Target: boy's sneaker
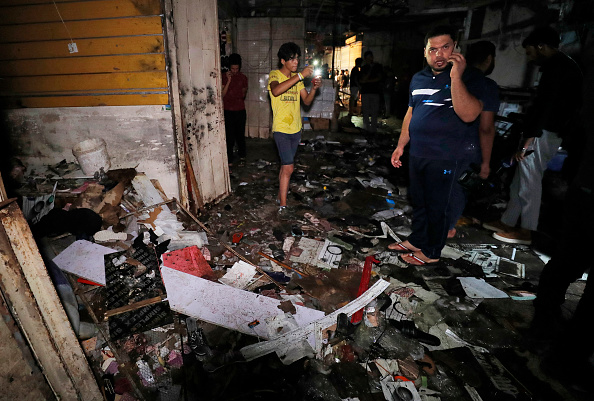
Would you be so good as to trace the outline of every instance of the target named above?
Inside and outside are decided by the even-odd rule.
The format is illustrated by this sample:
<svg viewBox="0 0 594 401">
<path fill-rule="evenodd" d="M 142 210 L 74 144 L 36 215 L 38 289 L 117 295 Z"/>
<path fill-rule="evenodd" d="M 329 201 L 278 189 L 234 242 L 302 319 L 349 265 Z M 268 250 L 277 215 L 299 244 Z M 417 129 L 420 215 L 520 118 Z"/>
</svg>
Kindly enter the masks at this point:
<svg viewBox="0 0 594 401">
<path fill-rule="evenodd" d="M 506 243 L 514 244 L 531 245 L 532 241 L 531 238 L 531 234 L 530 230 L 525 230 L 521 229 L 507 232 L 496 232 L 492 234 L 493 238 Z"/>
<path fill-rule="evenodd" d="M 289 219 L 291 214 L 290 211 L 287 206 L 280 206 L 278 210 L 278 213 L 279 219 L 283 220 L 287 220 Z"/>
<path fill-rule="evenodd" d="M 488 230 L 498 232 L 508 232 L 510 231 L 514 228 L 505 224 L 499 220 L 495 220 L 497 221 L 486 222 L 482 224 L 482 227 Z"/>
</svg>

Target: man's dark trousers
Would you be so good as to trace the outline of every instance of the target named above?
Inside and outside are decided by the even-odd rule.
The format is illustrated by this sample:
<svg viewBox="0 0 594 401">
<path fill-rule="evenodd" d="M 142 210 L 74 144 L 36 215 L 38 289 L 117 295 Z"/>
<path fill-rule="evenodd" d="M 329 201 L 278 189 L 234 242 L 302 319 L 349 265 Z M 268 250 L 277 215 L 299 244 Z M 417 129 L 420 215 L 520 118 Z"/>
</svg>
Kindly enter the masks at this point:
<svg viewBox="0 0 594 401">
<path fill-rule="evenodd" d="M 245 157 L 246 155 L 245 133 L 246 117 L 246 110 L 232 111 L 228 110 L 224 110 L 225 124 L 227 147 L 227 153 L 229 162 L 233 161 L 233 149 L 236 142 L 238 146 L 238 153 L 239 157 Z"/>
<path fill-rule="evenodd" d="M 424 255 L 431 259 L 438 259 L 445 244 L 449 223 L 448 208 L 454 187 L 457 183 L 456 179 L 459 177 L 462 163 L 454 160 L 436 160 L 410 156 L 410 185 L 409 190 L 413 208 L 412 233 L 408 238 L 409 242 L 415 247 L 420 248 Z"/>
</svg>

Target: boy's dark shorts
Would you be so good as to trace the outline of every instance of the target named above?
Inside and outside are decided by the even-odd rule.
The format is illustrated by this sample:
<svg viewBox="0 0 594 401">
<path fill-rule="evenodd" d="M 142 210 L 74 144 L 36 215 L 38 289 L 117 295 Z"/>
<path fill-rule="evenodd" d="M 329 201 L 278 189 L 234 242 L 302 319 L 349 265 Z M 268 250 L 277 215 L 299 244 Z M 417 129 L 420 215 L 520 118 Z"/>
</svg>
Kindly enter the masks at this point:
<svg viewBox="0 0 594 401">
<path fill-rule="evenodd" d="M 301 140 L 301 131 L 294 134 L 288 134 L 280 132 L 273 132 L 273 136 L 277 147 L 281 162 L 281 165 L 289 165 L 294 164 L 294 158 L 298 147 Z"/>
</svg>

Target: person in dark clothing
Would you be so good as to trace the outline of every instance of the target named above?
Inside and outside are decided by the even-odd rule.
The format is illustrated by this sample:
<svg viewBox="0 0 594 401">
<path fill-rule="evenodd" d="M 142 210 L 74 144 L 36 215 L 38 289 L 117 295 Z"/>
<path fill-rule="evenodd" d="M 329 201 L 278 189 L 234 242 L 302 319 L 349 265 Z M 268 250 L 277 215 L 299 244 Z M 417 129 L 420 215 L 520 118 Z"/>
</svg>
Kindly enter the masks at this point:
<svg viewBox="0 0 594 401">
<path fill-rule="evenodd" d="M 383 77 L 384 75 L 383 88 L 383 118 L 385 119 L 389 117 L 391 113 L 392 109 L 392 99 L 394 94 L 396 82 L 394 72 L 390 66 L 384 66 Z"/>
<path fill-rule="evenodd" d="M 246 158 L 245 130 L 246 120 L 246 113 L 244 100 L 246 96 L 248 87 L 248 80 L 246 76 L 240 72 L 242 62 L 240 54 L 233 53 L 229 57 L 230 70 L 223 76 L 223 89 L 222 94 L 223 98 L 228 161 L 231 164 L 234 158 L 233 153 L 235 143 L 237 143 L 238 149 L 238 154 L 240 158 Z"/>
<path fill-rule="evenodd" d="M 352 69 L 350 75 L 350 88 L 349 111 L 349 115 L 354 115 L 359 95 L 359 87 L 360 71 L 363 59 L 358 57 L 355 61 L 355 65 Z"/>
<path fill-rule="evenodd" d="M 495 134 L 495 117 L 499 108 L 499 88 L 496 82 L 486 76 L 493 72 L 495 65 L 496 48 L 494 44 L 488 41 L 480 41 L 471 45 L 468 49 L 466 54 L 466 58 L 468 65 L 481 71 L 485 76 L 485 91 L 483 109 L 480 116 L 480 122 L 478 127 L 481 155 L 480 160 L 468 160 L 466 169 L 470 168 L 471 163 L 480 164 L 480 170 L 479 175 L 481 179 L 485 180 L 489 177 L 491 156 Z M 456 234 L 456 224 L 463 212 L 467 202 L 467 194 L 460 184 L 455 185 L 451 204 L 450 221 L 450 228 L 448 231 L 448 238 L 453 238 Z"/>
<path fill-rule="evenodd" d="M 364 128 L 367 132 L 374 133 L 377 131 L 377 122 L 379 114 L 380 104 L 380 97 L 383 92 L 383 70 L 382 65 L 374 62 L 373 52 L 367 50 L 364 55 L 365 63 L 361 69 L 361 75 L 359 80 L 361 97 L 363 121 Z"/>
<path fill-rule="evenodd" d="M 392 244 L 388 248 L 401 252 L 411 252 L 401 257 L 404 262 L 415 265 L 423 265 L 437 263 L 445 243 L 449 224 L 449 207 L 453 186 L 456 185 L 465 161 L 480 158 L 480 148 L 478 134 L 479 115 L 483 109 L 485 80 L 483 74 L 477 69 L 466 68 L 466 61 L 463 55 L 454 51 L 456 31 L 450 26 L 439 26 L 432 29 L 425 37 L 425 57 L 428 67 L 413 76 L 410 87 L 409 106 L 403 122 L 400 138 L 391 159 L 392 165 L 397 168 L 402 166 L 401 158 L 406 145 L 410 142 L 410 193 L 413 209 L 412 232 L 406 241 Z"/>
<path fill-rule="evenodd" d="M 553 28 L 547 26 L 536 29 L 522 42 L 529 60 L 540 66 L 541 76 L 533 103 L 527 111 L 521 148 L 513 157 L 518 163 L 516 171 L 510 187 L 510 199 L 501 220 L 483 224 L 485 228 L 495 231 L 492 236 L 501 242 L 531 245 L 532 232 L 537 230 L 540 211 L 542 191 L 542 179 L 548 163 L 556 154 L 562 142 L 563 136 L 567 134 L 567 127 L 571 121 L 577 118 L 576 112 L 581 106 L 582 73 L 576 62 L 559 50 L 560 36 Z M 520 228 L 515 228 L 520 219 Z M 528 156 L 527 151 L 533 151 Z"/>
<path fill-rule="evenodd" d="M 587 249 L 594 243 L 594 170 L 594 129 L 594 122 L 590 111 L 594 109 L 594 63 L 594 42 L 592 42 L 585 53 L 585 65 L 590 67 L 586 77 L 583 93 L 584 102 L 581 114 L 586 140 L 584 154 L 590 156 L 582 158 L 577 174 L 569 188 L 564 202 L 563 225 L 555 252 L 542 271 L 537 291 L 537 297 L 534 302 L 535 312 L 531 328 L 532 334 L 541 338 L 557 329 L 562 328 L 560 335 L 554 339 L 553 345 L 543 362 L 542 367 L 551 377 L 563 381 L 578 390 L 593 393 L 591 381 L 594 376 L 594 369 L 589 360 L 594 352 L 592 317 L 594 313 L 594 273 L 591 269 L 594 265 L 592 260 L 584 256 L 582 250 Z M 584 291 L 573 315 L 568 322 L 564 321 L 561 308 L 565 302 L 565 296 L 570 284 L 582 276 L 590 268 Z"/>
</svg>

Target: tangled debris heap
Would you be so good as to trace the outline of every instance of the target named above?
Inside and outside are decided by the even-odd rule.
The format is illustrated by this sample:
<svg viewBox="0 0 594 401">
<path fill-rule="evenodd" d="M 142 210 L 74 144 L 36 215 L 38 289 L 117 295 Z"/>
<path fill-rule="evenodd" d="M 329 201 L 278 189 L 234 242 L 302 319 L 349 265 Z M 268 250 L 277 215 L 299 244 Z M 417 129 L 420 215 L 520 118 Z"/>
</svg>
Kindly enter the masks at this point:
<svg viewBox="0 0 594 401">
<path fill-rule="evenodd" d="M 85 305 L 96 325 L 98 332 L 83 343 L 105 390 L 126 399 L 201 399 L 414 400 L 529 399 L 555 391 L 527 370 L 525 359 L 517 354 L 521 338 L 516 332 L 530 322 L 531 305 L 525 301 L 543 263 L 527 249 L 493 245 L 486 234 L 470 224 L 458 230 L 463 234 L 450 241 L 438 267 L 407 266 L 386 245 L 410 233 L 411 209 L 407 202 L 405 173 L 395 174 L 388 166 L 393 139 L 381 136 L 345 142 L 315 138 L 302 145 L 291 189 L 289 216 L 278 217 L 275 202 L 277 168 L 271 143 L 256 142 L 262 156 L 234 167 L 232 178 L 233 195 L 196 218 L 175 201 L 164 200 L 144 176 L 111 170 L 101 183 L 90 182 L 85 190 L 58 192 L 56 204 L 70 203 L 100 213 L 104 229 L 89 237 L 87 232 L 77 233 L 85 248 L 102 244 L 99 275 L 96 268 L 67 267 L 64 263 L 74 236 L 47 241 L 65 272 L 105 285 L 101 287 L 70 281 Z M 106 190 L 90 190 L 102 184 Z"/>
</svg>

